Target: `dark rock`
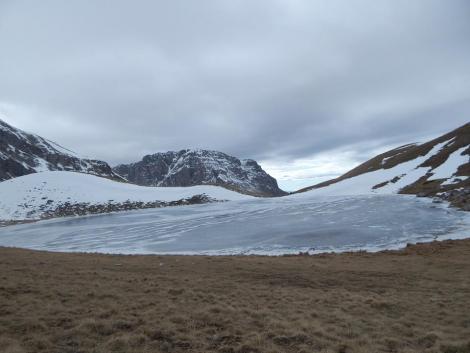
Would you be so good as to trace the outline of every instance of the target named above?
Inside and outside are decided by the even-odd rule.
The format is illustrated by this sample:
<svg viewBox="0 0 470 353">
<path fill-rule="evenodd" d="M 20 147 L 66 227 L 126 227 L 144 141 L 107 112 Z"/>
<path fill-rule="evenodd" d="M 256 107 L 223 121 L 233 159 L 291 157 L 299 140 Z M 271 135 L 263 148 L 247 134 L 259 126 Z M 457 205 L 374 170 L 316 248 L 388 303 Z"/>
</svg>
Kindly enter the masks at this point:
<svg viewBox="0 0 470 353">
<path fill-rule="evenodd" d="M 118 175 L 114 173 L 109 165 L 105 162 L 97 160 L 85 159 L 80 158 L 70 151 L 48 140 L 36 135 L 27 133 L 11 126 L 0 120 L 0 181 L 6 180 L 16 177 L 43 171 L 72 171 L 85 173 L 105 177 L 122 180 Z"/>
<path fill-rule="evenodd" d="M 441 193 L 436 195 L 441 199 L 450 203 L 450 205 L 461 209 L 465 211 L 470 211 L 470 187 L 465 187 L 467 188 L 456 189 Z"/>
<path fill-rule="evenodd" d="M 176 206 L 208 203 L 213 202 L 221 202 L 215 200 L 204 194 L 200 194 L 188 198 L 167 202 L 162 201 L 144 202 L 135 202 L 127 201 L 122 203 L 116 202 L 109 202 L 105 204 L 75 203 L 66 202 L 50 208 L 41 214 L 41 219 L 47 219 L 61 217 L 80 216 L 96 214 L 102 214 L 107 213 L 133 210 Z"/>
<path fill-rule="evenodd" d="M 268 174 L 253 160 L 242 160 L 217 151 L 199 150 L 183 150 L 176 152 L 158 153 L 146 156 L 140 161 L 135 163 L 117 166 L 113 170 L 118 174 L 135 184 L 147 186 L 179 186 L 212 185 L 222 186 L 235 191 L 258 196 L 281 196 L 287 194 L 279 188 L 275 179 Z"/>
</svg>

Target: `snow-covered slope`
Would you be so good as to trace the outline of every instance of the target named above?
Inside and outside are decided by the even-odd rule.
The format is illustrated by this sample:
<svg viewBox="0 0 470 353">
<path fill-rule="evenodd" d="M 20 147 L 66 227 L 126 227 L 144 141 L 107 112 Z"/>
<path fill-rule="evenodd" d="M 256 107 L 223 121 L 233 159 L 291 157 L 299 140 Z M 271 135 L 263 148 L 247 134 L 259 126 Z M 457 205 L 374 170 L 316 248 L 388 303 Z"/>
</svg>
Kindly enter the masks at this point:
<svg viewBox="0 0 470 353">
<path fill-rule="evenodd" d="M 420 145 L 414 144 L 406 145 L 377 156 L 340 177 L 299 191 L 302 192 L 308 191 L 309 196 L 318 195 L 327 196 L 369 194 L 389 194 L 394 193 L 415 194 L 423 196 L 432 196 L 443 193 L 447 193 L 457 190 L 466 193 L 470 186 L 470 124 L 466 124 L 460 128 L 429 142 Z"/>
<path fill-rule="evenodd" d="M 96 160 L 84 159 L 79 157 L 73 152 L 64 148 L 53 142 L 36 135 L 25 132 L 19 129 L 15 128 L 0 120 L 0 181 L 20 176 L 38 172 L 60 170 L 81 172 L 105 177 L 116 178 L 120 178 L 112 170 L 108 164 L 102 161 Z"/>
<path fill-rule="evenodd" d="M 48 212 L 67 203 L 73 204 L 84 203 L 92 205 L 104 205 L 128 202 L 153 202 L 157 201 L 168 202 L 191 198 L 192 196 L 205 194 L 212 199 L 219 200 L 238 200 L 252 198 L 249 196 L 240 194 L 220 187 L 214 186 L 177 187 L 157 188 L 145 187 L 114 181 L 109 179 L 81 173 L 54 171 L 56 172 L 45 172 L 32 174 L 0 182 L 0 220 L 15 220 L 38 219 Z"/>
<path fill-rule="evenodd" d="M 140 162 L 114 167 L 114 171 L 128 180 L 139 185 L 152 186 L 182 186 L 205 185 L 219 185 L 243 193 L 259 196 L 279 196 L 287 194 L 280 190 L 275 179 L 269 175 L 253 159 L 242 160 L 217 151 L 201 150 L 183 150 L 176 152 L 172 151 L 145 156 Z"/>
</svg>

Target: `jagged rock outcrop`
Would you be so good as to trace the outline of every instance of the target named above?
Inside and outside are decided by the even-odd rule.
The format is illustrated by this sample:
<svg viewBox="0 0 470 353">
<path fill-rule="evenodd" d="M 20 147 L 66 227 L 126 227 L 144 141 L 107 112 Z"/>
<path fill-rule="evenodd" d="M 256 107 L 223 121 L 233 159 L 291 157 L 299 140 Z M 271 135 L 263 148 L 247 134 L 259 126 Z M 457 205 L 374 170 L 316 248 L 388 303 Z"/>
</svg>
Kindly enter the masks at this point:
<svg viewBox="0 0 470 353">
<path fill-rule="evenodd" d="M 277 181 L 263 170 L 256 161 L 250 159 L 242 160 L 217 151 L 199 150 L 188 150 L 174 151 L 145 156 L 141 161 L 135 163 L 119 165 L 113 169 L 118 174 L 135 184 L 147 186 L 179 186 L 212 185 L 222 186 L 235 191 L 257 196 L 281 196 L 287 194 L 277 186 Z"/>
<path fill-rule="evenodd" d="M 15 128 L 0 120 L 0 181 L 1 181 L 28 174 L 45 171 L 72 171 L 79 172 L 116 179 L 121 179 L 118 175 L 113 172 L 111 167 L 105 162 L 97 160 L 85 159 L 79 157 L 70 151 L 53 142 L 36 135 L 25 132 L 19 129 Z"/>
</svg>

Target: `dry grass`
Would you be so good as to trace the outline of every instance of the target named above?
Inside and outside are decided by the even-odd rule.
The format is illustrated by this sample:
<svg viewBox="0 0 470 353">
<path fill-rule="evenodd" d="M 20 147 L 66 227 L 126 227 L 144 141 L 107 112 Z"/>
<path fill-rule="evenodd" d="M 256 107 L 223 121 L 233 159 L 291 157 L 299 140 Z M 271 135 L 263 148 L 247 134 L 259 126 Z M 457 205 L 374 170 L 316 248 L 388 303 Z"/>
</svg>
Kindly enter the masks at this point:
<svg viewBox="0 0 470 353">
<path fill-rule="evenodd" d="M 470 352 L 470 240 L 412 246 L 401 252 L 284 257 L 187 257 L 165 256 L 117 256 L 52 253 L 0 248 L 0 351 L 12 353 L 37 352 L 227 352 L 434 352 L 457 353 Z"/>
</svg>

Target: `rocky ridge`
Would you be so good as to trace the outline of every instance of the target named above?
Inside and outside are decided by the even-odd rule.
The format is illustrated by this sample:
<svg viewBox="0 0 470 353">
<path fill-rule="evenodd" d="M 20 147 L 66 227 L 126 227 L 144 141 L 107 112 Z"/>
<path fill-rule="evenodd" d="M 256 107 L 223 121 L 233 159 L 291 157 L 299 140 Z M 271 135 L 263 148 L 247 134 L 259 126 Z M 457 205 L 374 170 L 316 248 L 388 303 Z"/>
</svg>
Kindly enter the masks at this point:
<svg viewBox="0 0 470 353">
<path fill-rule="evenodd" d="M 0 121 L 0 181 L 8 180 L 12 178 L 34 173 L 46 171 L 74 171 L 109 178 L 123 180 L 118 175 L 114 173 L 109 165 L 105 162 L 98 160 L 81 158 L 74 153 L 53 142 L 34 134 L 28 133 L 13 127 L 1 120 Z"/>
<path fill-rule="evenodd" d="M 249 159 L 242 160 L 218 151 L 184 149 L 176 152 L 172 151 L 147 155 L 140 162 L 119 165 L 112 169 L 130 182 L 145 186 L 179 186 L 212 185 L 221 186 L 234 191 L 257 196 L 281 196 L 287 194 L 277 186 L 277 181 L 263 170 L 256 161 Z"/>
</svg>

